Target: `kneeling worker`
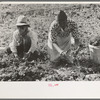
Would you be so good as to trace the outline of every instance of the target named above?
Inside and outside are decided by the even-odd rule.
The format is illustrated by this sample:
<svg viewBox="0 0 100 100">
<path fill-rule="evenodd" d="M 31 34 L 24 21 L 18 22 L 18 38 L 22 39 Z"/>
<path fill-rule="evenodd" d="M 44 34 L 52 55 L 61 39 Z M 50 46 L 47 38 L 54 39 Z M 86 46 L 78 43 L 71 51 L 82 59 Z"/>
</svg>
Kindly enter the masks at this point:
<svg viewBox="0 0 100 100">
<path fill-rule="evenodd" d="M 65 12 L 61 10 L 58 15 L 57 17 L 51 24 L 48 36 L 48 48 L 51 62 L 58 62 L 62 59 L 68 61 L 69 63 L 73 63 L 73 60 L 71 54 L 71 47 L 72 43 L 74 46 L 75 44 L 77 48 L 79 44 L 79 38 L 77 36 L 78 33 L 76 24 L 74 22 L 67 20 L 67 16 Z"/>
<path fill-rule="evenodd" d="M 28 59 L 31 55 L 32 54 L 34 53 L 37 47 L 37 43 L 38 39 L 37 38 L 37 34 L 35 32 L 31 32 L 29 29 L 30 25 L 28 24 L 28 20 L 27 19 L 24 15 L 20 15 L 17 20 L 17 25 L 16 23 L 17 29 L 13 34 L 13 39 L 8 48 L 7 47 L 7 51 L 10 55 L 10 53 L 13 53 L 16 58 L 21 58 Z"/>
</svg>

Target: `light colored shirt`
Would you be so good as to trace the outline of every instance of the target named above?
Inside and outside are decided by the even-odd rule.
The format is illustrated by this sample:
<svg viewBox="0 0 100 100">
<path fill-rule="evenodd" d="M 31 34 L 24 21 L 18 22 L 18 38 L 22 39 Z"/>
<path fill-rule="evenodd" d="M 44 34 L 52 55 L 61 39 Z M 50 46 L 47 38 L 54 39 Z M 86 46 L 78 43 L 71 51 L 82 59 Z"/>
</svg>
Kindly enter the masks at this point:
<svg viewBox="0 0 100 100">
<path fill-rule="evenodd" d="M 78 38 L 79 34 L 78 30 L 77 25 L 75 22 L 68 20 L 67 19 L 67 24 L 64 30 L 62 30 L 62 29 L 59 25 L 57 21 L 58 20 L 54 20 L 51 24 L 50 30 L 51 34 L 51 38 L 53 43 L 57 43 L 56 39 L 57 41 L 57 36 L 62 37 L 66 37 L 71 33 L 74 39 L 79 41 L 79 36 Z"/>
<path fill-rule="evenodd" d="M 67 59 L 71 62 L 72 62 L 71 51 L 71 45 L 74 44 L 75 44 L 75 40 L 78 40 L 79 42 L 78 37 L 78 33 L 77 24 L 76 26 L 75 22 L 69 21 L 68 19 L 67 24 L 64 30 L 61 28 L 57 21 L 58 20 L 54 20 L 51 24 L 48 36 L 48 45 L 49 49 L 48 47 L 48 52 L 50 56 L 50 60 L 53 61 L 57 60 L 60 56 L 60 53 L 56 49 L 53 44 L 57 44 L 58 47 L 65 52 L 68 51 L 70 51 L 66 53 L 66 59 Z"/>
<path fill-rule="evenodd" d="M 12 52 L 17 52 L 17 48 L 16 47 L 20 45 L 21 41 L 21 38 L 23 38 L 19 33 L 17 29 L 13 34 L 13 39 L 11 43 L 10 42 L 9 46 Z M 36 50 L 37 46 L 38 38 L 37 39 L 37 34 L 34 32 L 30 32 L 32 31 L 28 30 L 27 36 L 29 36 L 31 40 L 31 46 L 28 52 L 32 52 L 32 53 Z"/>
</svg>

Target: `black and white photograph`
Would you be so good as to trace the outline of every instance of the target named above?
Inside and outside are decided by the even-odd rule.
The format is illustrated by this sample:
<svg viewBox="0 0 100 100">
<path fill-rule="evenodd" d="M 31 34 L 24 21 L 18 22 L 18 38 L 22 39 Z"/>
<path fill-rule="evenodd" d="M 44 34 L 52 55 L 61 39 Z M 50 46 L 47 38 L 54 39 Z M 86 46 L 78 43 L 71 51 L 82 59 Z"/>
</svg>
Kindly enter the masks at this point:
<svg viewBox="0 0 100 100">
<path fill-rule="evenodd" d="M 100 3 L 72 3 L 68 4 L 64 3 L 46 3 L 36 3 L 11 3 L 7 2 L 9 3 L 0 3 L 0 81 L 38 81 L 36 82 L 42 81 L 44 82 L 47 81 L 100 81 Z"/>
<path fill-rule="evenodd" d="M 100 39 L 100 2 L 61 2 L 63 1 L 53 2 L 55 1 L 47 2 L 25 2 L 17 1 L 15 2 L 0 2 L 0 99 L 46 99 L 81 99 L 79 98 L 86 99 L 91 99 L 100 98 Z"/>
</svg>

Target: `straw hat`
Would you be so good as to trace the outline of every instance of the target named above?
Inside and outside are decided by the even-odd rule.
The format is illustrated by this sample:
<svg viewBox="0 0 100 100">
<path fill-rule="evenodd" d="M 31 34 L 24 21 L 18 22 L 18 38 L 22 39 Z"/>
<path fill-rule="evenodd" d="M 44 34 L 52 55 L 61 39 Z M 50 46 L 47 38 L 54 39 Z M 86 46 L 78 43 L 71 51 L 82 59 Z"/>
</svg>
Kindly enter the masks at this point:
<svg viewBox="0 0 100 100">
<path fill-rule="evenodd" d="M 17 22 L 16 26 L 30 26 L 28 23 L 28 22 L 27 18 L 23 15 L 20 15 L 17 20 Z"/>
</svg>

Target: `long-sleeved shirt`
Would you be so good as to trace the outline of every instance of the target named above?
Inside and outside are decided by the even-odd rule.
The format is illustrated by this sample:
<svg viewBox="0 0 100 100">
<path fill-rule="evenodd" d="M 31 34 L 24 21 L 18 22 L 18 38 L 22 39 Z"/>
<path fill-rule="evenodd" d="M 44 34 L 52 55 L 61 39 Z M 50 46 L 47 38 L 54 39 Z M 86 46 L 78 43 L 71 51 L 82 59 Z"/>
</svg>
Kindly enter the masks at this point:
<svg viewBox="0 0 100 100">
<path fill-rule="evenodd" d="M 50 29 L 52 42 L 57 44 L 56 40 L 58 35 L 60 37 L 65 37 L 69 35 L 71 33 L 74 38 L 76 42 L 79 42 L 79 36 L 78 38 L 79 33 L 78 35 L 78 30 L 77 26 L 75 22 L 71 21 L 68 20 L 67 23 L 66 28 L 65 26 L 64 32 L 62 29 L 59 25 L 57 21 L 58 20 L 54 20 L 51 25 Z"/>
<path fill-rule="evenodd" d="M 76 22 L 74 22 L 67 20 L 67 25 L 66 23 L 65 29 L 62 29 L 59 24 L 57 20 L 54 20 L 51 24 L 48 36 L 48 47 L 49 47 L 48 51 L 50 56 L 50 60 L 53 61 L 57 60 L 60 56 L 61 51 L 63 50 L 65 53 L 67 50 L 66 57 L 71 63 L 72 61 L 72 56 L 70 56 L 71 54 L 72 44 L 77 44 L 79 41 L 78 34 L 79 36 L 77 26 L 75 23 Z M 75 42 L 74 40 L 75 38 Z"/>
<path fill-rule="evenodd" d="M 17 48 L 16 47 L 20 45 L 22 41 L 21 42 L 21 38 L 24 39 L 24 37 L 22 37 L 18 31 L 17 29 L 13 34 L 13 39 L 11 43 L 10 42 L 9 46 L 12 52 L 17 52 Z M 28 52 L 32 52 L 32 53 L 36 50 L 37 46 L 38 38 L 37 39 L 37 34 L 34 32 L 30 32 L 32 31 L 28 30 L 28 34 L 27 32 L 26 36 L 30 37 L 31 41 L 31 46 Z"/>
</svg>

